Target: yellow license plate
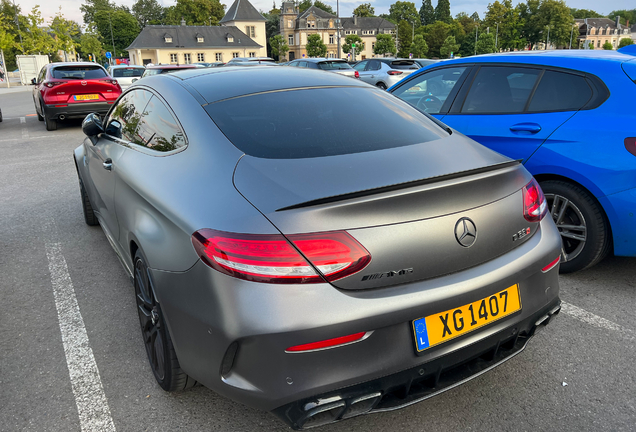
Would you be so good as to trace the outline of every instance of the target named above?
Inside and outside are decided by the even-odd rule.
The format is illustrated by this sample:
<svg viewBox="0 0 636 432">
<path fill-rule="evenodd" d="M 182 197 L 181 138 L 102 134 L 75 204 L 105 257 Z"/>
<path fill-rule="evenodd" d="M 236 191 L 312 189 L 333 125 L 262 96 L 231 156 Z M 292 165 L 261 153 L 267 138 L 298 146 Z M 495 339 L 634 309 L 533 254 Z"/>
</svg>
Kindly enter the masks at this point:
<svg viewBox="0 0 636 432">
<path fill-rule="evenodd" d="M 475 330 L 516 312 L 522 308 L 518 285 L 516 284 L 506 289 L 481 300 L 453 309 L 414 320 L 413 329 L 418 352 L 440 344 Z"/>
<path fill-rule="evenodd" d="M 74 100 L 78 101 L 81 100 L 95 100 L 99 99 L 99 95 L 95 94 L 88 94 L 86 95 L 74 95 Z"/>
</svg>

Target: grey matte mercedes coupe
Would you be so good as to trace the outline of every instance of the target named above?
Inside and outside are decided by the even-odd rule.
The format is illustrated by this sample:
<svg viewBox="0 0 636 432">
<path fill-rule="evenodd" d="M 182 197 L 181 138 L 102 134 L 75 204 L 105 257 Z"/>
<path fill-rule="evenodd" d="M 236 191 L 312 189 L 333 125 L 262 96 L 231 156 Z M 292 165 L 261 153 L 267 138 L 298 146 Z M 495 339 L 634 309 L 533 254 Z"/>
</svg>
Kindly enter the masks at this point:
<svg viewBox="0 0 636 432">
<path fill-rule="evenodd" d="M 304 429 L 364 414 L 395 409 L 429 398 L 493 368 L 522 351 L 532 336 L 560 310 L 558 269 L 562 244 L 539 185 L 519 162 L 509 159 L 482 146 L 386 92 L 348 77 L 308 69 L 259 67 L 196 69 L 145 78 L 122 94 L 103 120 L 90 114 L 81 125 L 87 137 L 74 153 L 86 223 L 102 228 L 133 282 L 145 348 L 156 380 L 167 392 L 187 388 L 198 382 L 231 399 L 274 413 L 295 429 Z"/>
</svg>

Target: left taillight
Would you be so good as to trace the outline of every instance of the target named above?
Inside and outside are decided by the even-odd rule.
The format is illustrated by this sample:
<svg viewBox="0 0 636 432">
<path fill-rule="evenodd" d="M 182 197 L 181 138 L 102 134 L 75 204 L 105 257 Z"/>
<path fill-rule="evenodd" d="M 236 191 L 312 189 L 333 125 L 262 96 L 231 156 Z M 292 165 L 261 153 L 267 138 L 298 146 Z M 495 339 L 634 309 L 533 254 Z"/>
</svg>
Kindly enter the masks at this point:
<svg viewBox="0 0 636 432">
<path fill-rule="evenodd" d="M 360 78 L 360 76 L 359 71 L 355 70 L 354 74 L 355 78 Z"/>
<path fill-rule="evenodd" d="M 58 85 L 64 84 L 64 82 L 56 82 L 50 81 L 48 82 L 44 82 L 44 85 L 49 88 L 51 88 Z"/>
<path fill-rule="evenodd" d="M 400 75 L 404 72 L 401 71 L 391 70 L 387 72 L 389 76 L 390 75 Z"/>
<path fill-rule="evenodd" d="M 288 235 L 268 235 L 231 233 L 208 229 L 202 229 L 192 234 L 192 242 L 196 251 L 204 263 L 221 272 L 237 278 L 258 282 L 273 283 L 317 283 L 337 280 L 362 270 L 372 260 L 369 252 L 345 231 Z"/>
<path fill-rule="evenodd" d="M 523 189 L 523 214 L 525 219 L 530 222 L 540 222 L 547 213 L 547 203 L 544 194 L 535 179 L 532 179 Z"/>
</svg>

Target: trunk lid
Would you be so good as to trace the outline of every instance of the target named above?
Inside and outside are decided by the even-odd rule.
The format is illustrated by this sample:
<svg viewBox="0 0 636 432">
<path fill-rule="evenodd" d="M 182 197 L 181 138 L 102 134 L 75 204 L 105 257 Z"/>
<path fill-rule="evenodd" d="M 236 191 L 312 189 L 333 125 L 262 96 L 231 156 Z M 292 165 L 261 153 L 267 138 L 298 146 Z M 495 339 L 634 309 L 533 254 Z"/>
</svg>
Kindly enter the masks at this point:
<svg viewBox="0 0 636 432">
<path fill-rule="evenodd" d="M 446 138 L 415 145 L 369 152 L 303 159 L 266 159 L 245 155 L 238 164 L 234 178 L 236 188 L 284 234 L 311 233 L 327 231 L 345 230 L 369 251 L 372 262 L 360 272 L 333 282 L 334 286 L 344 289 L 377 288 L 430 278 L 468 268 L 501 255 L 526 241 L 531 235 L 513 242 L 513 234 L 530 227 L 533 234 L 539 224 L 527 222 L 523 216 L 523 199 L 521 190 L 531 179 L 530 174 L 518 163 L 489 150 L 457 133 Z M 477 230 L 475 242 L 469 247 L 461 246 L 456 237 L 456 230 L 464 231 L 463 218 L 469 218 Z"/>
</svg>

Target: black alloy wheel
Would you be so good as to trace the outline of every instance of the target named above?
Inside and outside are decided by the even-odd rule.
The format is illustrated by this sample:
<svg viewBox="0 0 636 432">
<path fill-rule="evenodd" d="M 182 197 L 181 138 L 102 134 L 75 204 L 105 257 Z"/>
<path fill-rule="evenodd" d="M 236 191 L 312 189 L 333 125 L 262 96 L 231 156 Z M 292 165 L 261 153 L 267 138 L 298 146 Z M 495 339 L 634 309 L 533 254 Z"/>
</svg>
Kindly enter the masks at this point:
<svg viewBox="0 0 636 432">
<path fill-rule="evenodd" d="M 611 238 L 605 216 L 597 202 L 584 190 L 577 185 L 561 181 L 550 180 L 541 183 L 550 213 L 559 231 L 562 241 L 562 256 L 561 273 L 569 273 L 585 269 L 594 265 L 604 258 L 609 252 L 611 244 Z"/>
<path fill-rule="evenodd" d="M 387 88 L 387 87 L 384 83 L 380 82 L 375 85 L 382 90 L 386 90 Z"/>
<path fill-rule="evenodd" d="M 87 194 L 82 182 L 79 178 L 80 193 L 81 195 L 83 212 L 86 224 L 90 226 L 95 226 L 100 224 L 93 210 Z"/>
<path fill-rule="evenodd" d="M 166 391 L 173 391 L 182 390 L 193 386 L 197 383 L 181 369 L 159 303 L 156 298 L 152 285 L 147 265 L 139 249 L 134 256 L 134 285 L 142 335 L 152 371 L 159 385 Z"/>
</svg>

